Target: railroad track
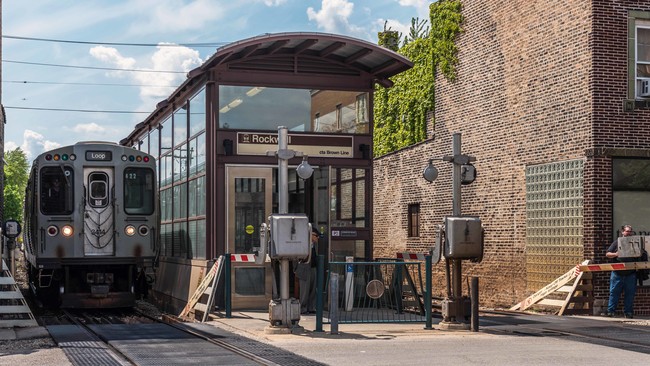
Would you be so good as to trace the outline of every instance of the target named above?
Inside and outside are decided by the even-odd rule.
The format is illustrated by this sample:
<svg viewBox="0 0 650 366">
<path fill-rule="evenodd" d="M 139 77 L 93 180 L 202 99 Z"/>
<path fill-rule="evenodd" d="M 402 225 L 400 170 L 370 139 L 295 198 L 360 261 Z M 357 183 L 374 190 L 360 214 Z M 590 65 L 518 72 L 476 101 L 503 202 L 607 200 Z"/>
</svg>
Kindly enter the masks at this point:
<svg viewBox="0 0 650 366">
<path fill-rule="evenodd" d="M 147 365 L 228 364 L 251 365 L 273 365 L 284 364 L 317 365 L 321 364 L 290 352 L 264 344 L 221 330 L 217 327 L 176 322 L 168 317 L 165 322 L 136 311 L 125 312 L 103 311 L 63 311 L 41 319 L 56 342 L 73 364 L 78 366 L 95 365 Z"/>
</svg>

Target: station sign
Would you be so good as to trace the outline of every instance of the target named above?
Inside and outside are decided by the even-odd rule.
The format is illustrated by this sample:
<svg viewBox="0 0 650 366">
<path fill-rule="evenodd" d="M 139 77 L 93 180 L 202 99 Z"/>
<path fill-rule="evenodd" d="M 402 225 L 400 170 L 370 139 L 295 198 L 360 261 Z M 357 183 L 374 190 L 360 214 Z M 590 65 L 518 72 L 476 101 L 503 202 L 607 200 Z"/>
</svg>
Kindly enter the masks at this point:
<svg viewBox="0 0 650 366">
<path fill-rule="evenodd" d="M 288 134 L 288 148 L 295 151 L 299 151 L 306 155 L 314 157 L 353 158 L 353 136 L 315 135 L 296 135 Z M 276 151 L 278 148 L 278 133 L 263 133 L 239 132 L 237 135 L 237 155 L 267 155 L 267 151 Z"/>
</svg>

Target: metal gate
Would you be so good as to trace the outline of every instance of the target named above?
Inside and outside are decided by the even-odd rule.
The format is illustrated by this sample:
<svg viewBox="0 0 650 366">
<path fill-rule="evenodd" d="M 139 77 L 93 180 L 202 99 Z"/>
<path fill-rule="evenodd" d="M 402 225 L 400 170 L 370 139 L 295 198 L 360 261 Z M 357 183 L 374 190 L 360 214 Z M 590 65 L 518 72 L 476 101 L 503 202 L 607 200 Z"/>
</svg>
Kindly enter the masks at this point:
<svg viewBox="0 0 650 366">
<path fill-rule="evenodd" d="M 330 304 L 330 311 L 324 313 L 324 323 L 331 323 L 331 311 L 337 311 L 337 322 L 342 323 L 387 323 L 410 322 L 426 322 L 426 306 L 431 310 L 431 304 L 425 304 L 426 287 L 423 281 L 423 267 L 421 262 L 406 262 L 393 259 L 384 259 L 376 262 L 330 262 L 329 268 L 330 274 L 335 273 L 339 275 L 338 296 L 338 303 Z M 338 307 L 333 310 L 334 305 Z"/>
</svg>

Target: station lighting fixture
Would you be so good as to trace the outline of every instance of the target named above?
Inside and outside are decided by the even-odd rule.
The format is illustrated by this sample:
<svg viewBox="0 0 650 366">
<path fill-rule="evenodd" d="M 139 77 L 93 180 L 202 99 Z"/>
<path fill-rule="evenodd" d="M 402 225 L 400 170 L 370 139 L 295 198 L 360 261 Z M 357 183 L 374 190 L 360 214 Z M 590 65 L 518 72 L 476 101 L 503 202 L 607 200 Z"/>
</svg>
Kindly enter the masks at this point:
<svg viewBox="0 0 650 366">
<path fill-rule="evenodd" d="M 296 171 L 298 175 L 301 179 L 307 179 L 311 177 L 313 173 L 314 170 L 312 166 L 308 163 L 306 154 L 305 156 L 304 154 L 302 162 L 300 163 L 296 169 Z"/>
</svg>

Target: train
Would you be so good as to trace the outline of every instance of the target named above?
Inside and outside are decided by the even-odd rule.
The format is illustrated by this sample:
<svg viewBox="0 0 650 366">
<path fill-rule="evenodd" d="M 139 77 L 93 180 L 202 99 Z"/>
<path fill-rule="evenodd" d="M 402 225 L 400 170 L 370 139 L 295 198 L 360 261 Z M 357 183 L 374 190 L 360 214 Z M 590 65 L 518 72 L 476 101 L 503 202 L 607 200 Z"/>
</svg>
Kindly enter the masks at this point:
<svg viewBox="0 0 650 366">
<path fill-rule="evenodd" d="M 156 161 L 152 156 L 141 151 L 113 143 L 88 141 L 54 149 L 41 154 L 32 163 L 25 195 L 23 239 L 26 270 L 30 289 L 39 304 L 46 307 L 75 308 L 109 308 L 132 307 L 138 299 L 145 297 L 155 278 L 155 269 L 159 253 L 159 216 Z"/>
</svg>

